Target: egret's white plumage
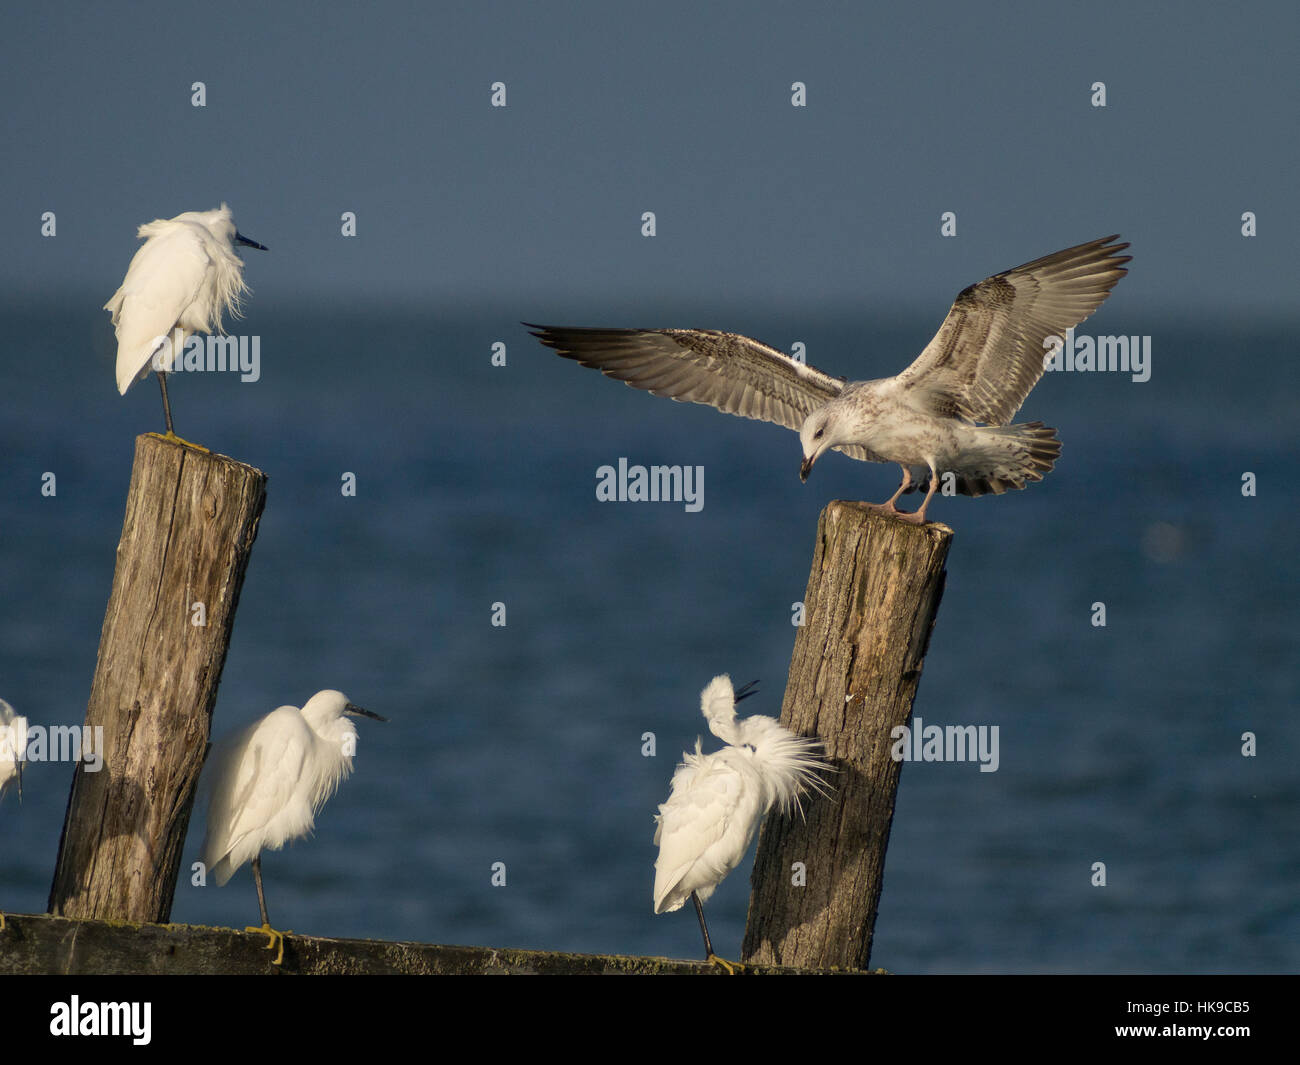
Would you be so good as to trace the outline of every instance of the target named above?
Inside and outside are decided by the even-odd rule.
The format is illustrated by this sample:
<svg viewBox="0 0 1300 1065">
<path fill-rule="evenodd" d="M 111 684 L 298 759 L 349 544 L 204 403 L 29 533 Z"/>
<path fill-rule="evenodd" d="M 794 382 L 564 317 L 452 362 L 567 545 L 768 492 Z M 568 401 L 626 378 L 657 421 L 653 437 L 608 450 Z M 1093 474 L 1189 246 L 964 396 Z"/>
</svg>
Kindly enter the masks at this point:
<svg viewBox="0 0 1300 1065">
<path fill-rule="evenodd" d="M 11 784 L 16 785 L 18 795 L 20 800 L 22 795 L 22 764 L 27 742 L 28 723 L 26 718 L 19 715 L 7 701 L 0 699 L 0 799 Z"/>
<path fill-rule="evenodd" d="M 595 329 L 529 325 L 537 339 L 561 355 L 634 387 L 681 401 L 708 404 L 727 413 L 772 422 L 800 432 L 803 457 L 799 475 L 806 480 L 816 461 L 830 448 L 864 461 L 899 463 L 903 471 L 902 485 L 881 509 L 920 523 L 942 473 L 953 473 L 955 490 L 973 496 L 1022 488 L 1051 470 L 1061 449 L 1054 430 L 1038 422 L 1008 424 L 1044 371 L 1045 339 L 1060 336 L 1094 312 L 1126 271 L 1125 245 L 1112 236 L 1063 250 L 990 277 L 960 292 L 935 337 L 905 371 L 893 377 L 854 382 L 831 376 L 751 338 L 711 329 Z M 926 488 L 926 500 L 915 514 L 900 515 L 894 504 L 902 493 Z"/>
<path fill-rule="evenodd" d="M 22 765 L 27 743 L 27 719 L 19 715 L 7 701 L 0 699 L 0 800 L 10 785 L 16 783 L 19 801 L 22 797 Z M 0 913 L 0 932 L 6 931 L 7 925 L 4 913 Z"/>
<path fill-rule="evenodd" d="M 271 933 L 261 885 L 260 852 L 280 849 L 285 842 L 305 836 L 313 830 L 315 814 L 352 770 L 357 733 L 348 715 L 364 716 L 383 721 L 387 719 L 354 705 L 340 691 L 326 690 L 317 693 L 302 708 L 282 706 L 215 747 L 208 771 L 210 795 L 202 860 L 218 886 L 224 885 L 240 866 L 252 859 L 265 932 Z"/>
<path fill-rule="evenodd" d="M 333 689 L 318 692 L 302 708 L 282 706 L 216 746 L 210 763 L 211 790 L 202 860 L 218 885 L 224 885 L 238 868 L 264 850 L 278 850 L 288 841 L 303 837 L 313 830 L 315 814 L 352 770 L 357 733 L 348 716 L 358 714 L 383 719 L 350 703 L 346 696 Z"/>
<path fill-rule="evenodd" d="M 138 237 L 145 241 L 133 257 L 121 286 L 103 307 L 110 312 L 118 341 L 116 376 L 119 392 L 124 394 L 134 380 L 147 375 L 164 337 L 170 343 L 159 363 L 168 370 L 188 337 L 195 332 L 222 333 L 224 313 L 239 317 L 241 295 L 248 290 L 241 275 L 244 264 L 233 251 L 236 243 L 264 250 L 264 246 L 238 233 L 230 209 L 224 202 L 220 208 L 205 212 L 185 212 L 171 219 L 158 219 L 138 227 Z M 165 383 L 159 374 L 166 406 Z M 178 344 L 175 330 L 181 330 Z"/>
<path fill-rule="evenodd" d="M 794 735 L 774 718 L 758 715 L 737 719 L 735 703 L 753 693 L 753 683 L 736 692 L 728 674 L 715 677 L 701 693 L 701 710 L 712 733 L 727 744 L 719 751 L 704 755 L 698 737 L 694 754 L 685 753 L 673 776 L 668 801 L 659 806 L 654 843 L 660 848 L 655 867 L 654 913 L 677 911 L 693 895 L 702 903 L 743 859 L 761 817 L 775 804 L 783 813 L 802 809 L 800 799 L 808 790 L 827 791 L 817 772 L 831 767 L 815 753 L 822 747 L 818 740 Z M 708 955 L 713 956 L 701 909 L 699 915 Z"/>
</svg>

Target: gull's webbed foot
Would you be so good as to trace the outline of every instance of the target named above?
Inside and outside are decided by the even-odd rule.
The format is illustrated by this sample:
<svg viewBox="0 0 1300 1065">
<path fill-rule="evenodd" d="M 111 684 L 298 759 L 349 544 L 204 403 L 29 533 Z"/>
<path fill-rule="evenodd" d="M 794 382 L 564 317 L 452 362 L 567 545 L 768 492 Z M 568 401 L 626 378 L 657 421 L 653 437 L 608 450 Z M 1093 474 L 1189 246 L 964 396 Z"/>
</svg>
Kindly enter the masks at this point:
<svg viewBox="0 0 1300 1065">
<path fill-rule="evenodd" d="M 883 504 L 874 504 L 868 503 L 864 505 L 871 511 L 894 516 L 901 516 L 904 512 L 900 512 L 894 504 L 893 499 Z"/>
</svg>

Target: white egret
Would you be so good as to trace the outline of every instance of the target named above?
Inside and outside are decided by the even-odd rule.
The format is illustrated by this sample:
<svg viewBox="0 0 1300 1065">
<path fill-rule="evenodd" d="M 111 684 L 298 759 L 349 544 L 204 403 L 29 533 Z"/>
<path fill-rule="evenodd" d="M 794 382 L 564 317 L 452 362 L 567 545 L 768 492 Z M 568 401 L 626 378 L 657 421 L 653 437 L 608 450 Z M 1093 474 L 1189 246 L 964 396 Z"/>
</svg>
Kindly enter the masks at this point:
<svg viewBox="0 0 1300 1065">
<path fill-rule="evenodd" d="M 26 752 L 28 723 L 26 718 L 19 715 L 7 701 L 0 699 L 0 800 L 11 783 L 16 781 L 19 802 L 22 796 L 22 763 Z M 4 931 L 6 927 L 5 915 L 0 912 L 0 931 Z"/>
<path fill-rule="evenodd" d="M 351 771 L 358 733 L 348 715 L 363 716 L 384 722 L 388 719 L 353 704 L 338 690 L 322 690 L 300 708 L 284 705 L 214 747 L 209 773 L 210 796 L 202 860 L 219 887 L 225 884 L 239 867 L 251 859 L 263 926 L 245 928 L 269 936 L 268 949 L 279 949 L 273 964 L 282 963 L 284 934 L 271 927 L 265 903 L 260 863 L 262 849 L 279 850 L 286 841 L 301 838 L 313 831 L 315 814 Z"/>
<path fill-rule="evenodd" d="M 186 339 L 195 332 L 223 333 L 222 317 L 227 311 L 238 318 L 241 295 L 248 290 L 241 275 L 244 264 L 233 251 L 236 244 L 267 251 L 265 246 L 238 233 L 230 209 L 224 202 L 220 208 L 205 212 L 185 212 L 171 219 L 158 219 L 138 227 L 138 237 L 146 242 L 133 256 L 122 284 L 103 308 L 111 313 L 118 341 L 116 375 L 119 392 L 124 394 L 134 380 L 156 368 L 163 400 L 168 439 L 175 439 L 164 374 L 180 355 Z"/>
<path fill-rule="evenodd" d="M 19 715 L 7 701 L 0 699 L 0 798 L 2 798 L 11 783 L 15 783 L 20 802 L 22 795 L 22 768 L 27 742 L 28 723 L 26 718 Z"/>
<path fill-rule="evenodd" d="M 672 778 L 669 800 L 660 806 L 654 843 L 660 847 L 655 867 L 654 912 L 658 914 L 679 910 L 688 898 L 694 902 L 708 960 L 733 972 L 734 965 L 715 956 L 701 905 L 744 857 L 761 817 L 776 803 L 784 814 L 795 808 L 802 815 L 800 797 L 811 789 L 826 795 L 828 789 L 817 773 L 832 767 L 815 754 L 822 746 L 816 739 L 797 736 L 771 717 L 756 715 L 739 720 L 735 713 L 736 702 L 755 693 L 756 680 L 734 692 L 729 675 L 716 676 L 701 693 L 701 709 L 712 733 L 728 745 L 716 752 L 703 755 L 698 737 L 694 754 L 685 753 Z"/>
</svg>

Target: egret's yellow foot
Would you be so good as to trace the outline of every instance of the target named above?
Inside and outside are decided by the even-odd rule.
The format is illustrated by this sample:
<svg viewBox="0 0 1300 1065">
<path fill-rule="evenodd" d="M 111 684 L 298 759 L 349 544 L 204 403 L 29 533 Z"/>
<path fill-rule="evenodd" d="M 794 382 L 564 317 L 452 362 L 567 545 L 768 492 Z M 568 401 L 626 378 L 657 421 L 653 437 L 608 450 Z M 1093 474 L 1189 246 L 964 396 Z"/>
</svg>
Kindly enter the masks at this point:
<svg viewBox="0 0 1300 1065">
<path fill-rule="evenodd" d="M 163 440 L 183 446 L 193 448 L 202 452 L 210 454 L 210 449 L 203 446 L 180 437 L 173 432 L 163 433 L 151 432 L 146 434 L 157 438 Z"/>
<path fill-rule="evenodd" d="M 709 954 L 705 960 L 724 969 L 728 975 L 735 975 L 745 969 L 744 965 L 740 963 L 727 961 L 714 954 Z"/>
<path fill-rule="evenodd" d="M 282 962 L 284 949 L 284 936 L 293 932 L 289 931 L 282 932 L 275 930 L 268 923 L 261 926 L 247 926 L 244 930 L 250 933 L 258 933 L 266 935 L 269 941 L 266 950 L 278 950 L 272 964 L 279 966 Z"/>
</svg>

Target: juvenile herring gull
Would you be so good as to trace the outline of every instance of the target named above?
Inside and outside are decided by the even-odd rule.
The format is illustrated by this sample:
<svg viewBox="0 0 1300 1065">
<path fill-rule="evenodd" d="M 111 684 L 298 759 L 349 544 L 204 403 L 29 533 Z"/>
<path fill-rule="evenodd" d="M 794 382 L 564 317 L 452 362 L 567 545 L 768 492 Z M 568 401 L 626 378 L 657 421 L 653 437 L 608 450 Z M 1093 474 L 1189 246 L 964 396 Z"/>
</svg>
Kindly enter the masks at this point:
<svg viewBox="0 0 1300 1065">
<path fill-rule="evenodd" d="M 936 335 L 909 367 L 895 377 L 856 382 L 835 378 L 748 337 L 709 329 L 595 329 L 526 325 L 539 340 L 562 356 L 653 394 L 713 406 L 727 413 L 773 422 L 799 432 L 804 456 L 799 475 L 804 481 L 823 452 L 833 448 L 859 460 L 900 464 L 903 472 L 901 487 L 878 509 L 920 525 L 939 482 L 946 479 L 956 491 L 972 496 L 1022 488 L 1052 469 L 1061 447 L 1054 430 L 1040 422 L 1008 424 L 1044 371 L 1045 338 L 1062 335 L 1093 313 L 1125 272 L 1130 256 L 1117 254 L 1129 246 L 1112 236 L 1071 247 L 990 277 L 961 291 Z M 894 506 L 900 494 L 926 490 L 925 500 L 914 513 L 902 513 Z"/>
</svg>

